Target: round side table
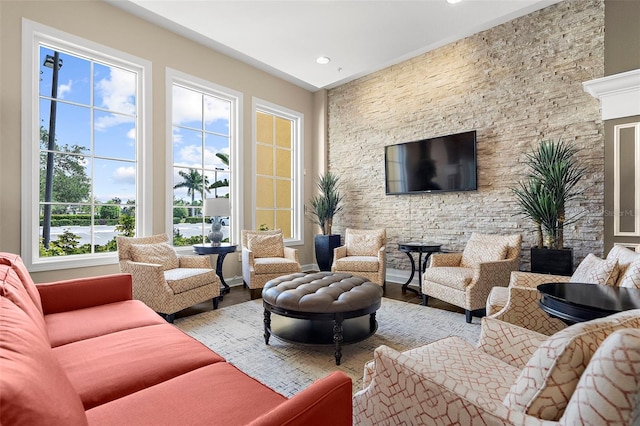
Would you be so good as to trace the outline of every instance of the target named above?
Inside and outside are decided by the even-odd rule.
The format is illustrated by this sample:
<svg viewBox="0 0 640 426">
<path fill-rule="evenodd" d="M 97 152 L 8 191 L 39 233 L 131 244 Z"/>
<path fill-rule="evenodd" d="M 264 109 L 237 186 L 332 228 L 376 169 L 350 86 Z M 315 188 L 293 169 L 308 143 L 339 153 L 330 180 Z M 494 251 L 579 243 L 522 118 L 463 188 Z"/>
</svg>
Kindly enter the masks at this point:
<svg viewBox="0 0 640 426">
<path fill-rule="evenodd" d="M 431 242 L 404 242 L 398 244 L 398 248 L 401 252 L 405 252 L 408 256 L 411 262 L 411 273 L 409 279 L 402 286 L 402 293 L 404 294 L 408 290 L 412 291 L 421 296 L 422 294 L 421 288 L 422 280 L 422 274 L 426 267 L 427 262 L 432 253 L 441 251 L 442 244 Z M 419 282 L 418 290 L 408 287 L 414 277 L 416 270 L 419 270 L 418 278 Z M 419 253 L 419 257 L 417 266 L 412 253 Z M 424 262 L 422 259 L 423 254 L 425 254 Z"/>
<path fill-rule="evenodd" d="M 202 244 L 193 244 L 194 252 L 200 255 L 210 255 L 215 254 L 217 255 L 216 268 L 216 273 L 220 279 L 222 285 L 221 294 L 225 294 L 230 291 L 230 287 L 225 281 L 222 274 L 222 268 L 224 259 L 228 253 L 236 252 L 237 246 L 229 243 L 221 243 L 220 245 Z"/>
</svg>

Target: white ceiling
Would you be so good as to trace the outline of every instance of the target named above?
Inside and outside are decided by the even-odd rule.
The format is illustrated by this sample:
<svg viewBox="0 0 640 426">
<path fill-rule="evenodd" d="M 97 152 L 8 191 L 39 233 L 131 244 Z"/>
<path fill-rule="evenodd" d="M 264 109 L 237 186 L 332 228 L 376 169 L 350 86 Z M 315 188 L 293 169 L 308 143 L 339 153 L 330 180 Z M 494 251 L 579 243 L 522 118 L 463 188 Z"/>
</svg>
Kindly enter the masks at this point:
<svg viewBox="0 0 640 426">
<path fill-rule="evenodd" d="M 312 91 L 322 88 L 331 88 L 473 34 L 556 3 L 562 0 L 464 0 L 456 4 L 450 4 L 445 0 L 398 0 L 376 1 L 317 0 L 311 1 L 289 0 L 276 1 L 262 0 L 106 0 L 118 7 L 212 48 Z M 332 61 L 326 65 L 316 64 L 316 58 L 320 56 L 328 56 Z"/>
</svg>

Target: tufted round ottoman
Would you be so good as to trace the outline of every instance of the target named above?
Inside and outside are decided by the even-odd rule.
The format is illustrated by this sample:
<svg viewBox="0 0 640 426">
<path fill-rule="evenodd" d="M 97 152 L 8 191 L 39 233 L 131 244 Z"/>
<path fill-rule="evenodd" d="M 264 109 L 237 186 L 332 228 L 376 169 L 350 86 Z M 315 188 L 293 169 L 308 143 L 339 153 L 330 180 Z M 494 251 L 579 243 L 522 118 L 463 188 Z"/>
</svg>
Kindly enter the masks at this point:
<svg viewBox="0 0 640 426">
<path fill-rule="evenodd" d="M 267 282 L 262 292 L 264 310 L 264 339 L 268 346 L 271 334 L 283 341 L 314 345 L 335 345 L 335 355 L 336 365 L 340 365 L 343 344 L 354 343 L 365 339 L 374 334 L 377 329 L 375 314 L 380 305 L 383 291 L 381 287 L 365 278 L 345 273 L 320 272 L 311 274 L 297 273 L 283 276 Z M 277 314 L 280 320 L 278 326 L 272 327 L 272 313 Z M 361 321 L 366 315 L 370 315 L 368 321 Z"/>
</svg>

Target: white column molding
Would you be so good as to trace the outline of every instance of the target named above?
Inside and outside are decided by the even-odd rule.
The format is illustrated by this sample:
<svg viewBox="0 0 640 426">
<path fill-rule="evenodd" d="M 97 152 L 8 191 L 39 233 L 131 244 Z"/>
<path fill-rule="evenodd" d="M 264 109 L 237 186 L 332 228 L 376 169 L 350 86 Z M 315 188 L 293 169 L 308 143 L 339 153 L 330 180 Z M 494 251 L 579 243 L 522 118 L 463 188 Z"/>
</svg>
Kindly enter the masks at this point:
<svg viewBox="0 0 640 426">
<path fill-rule="evenodd" d="M 640 69 L 639 69 L 587 81 L 583 83 L 583 87 L 586 92 L 599 99 L 601 103 L 602 120 L 607 120 L 637 115 L 640 115 Z"/>
</svg>

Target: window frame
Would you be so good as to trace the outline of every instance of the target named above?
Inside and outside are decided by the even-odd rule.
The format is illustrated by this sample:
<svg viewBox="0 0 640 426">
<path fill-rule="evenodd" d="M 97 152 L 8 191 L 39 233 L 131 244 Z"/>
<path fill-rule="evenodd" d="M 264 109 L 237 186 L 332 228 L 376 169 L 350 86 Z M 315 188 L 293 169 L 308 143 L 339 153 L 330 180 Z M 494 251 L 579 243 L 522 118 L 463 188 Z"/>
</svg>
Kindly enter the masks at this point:
<svg viewBox="0 0 640 426">
<path fill-rule="evenodd" d="M 35 138 L 39 133 L 38 111 L 39 107 L 39 54 L 41 44 L 90 59 L 123 67 L 137 74 L 136 171 L 136 235 L 150 235 L 152 220 L 151 162 L 153 157 L 152 148 L 152 130 L 151 121 L 146 115 L 152 102 L 151 85 L 152 66 L 150 61 L 132 55 L 50 27 L 22 18 L 22 62 L 21 161 L 21 257 L 30 271 L 44 271 L 115 264 L 118 262 L 117 252 L 94 253 L 66 256 L 39 257 L 39 175 L 40 171 L 39 150 L 34 143 Z"/>
<path fill-rule="evenodd" d="M 304 114 L 259 98 L 255 97 L 252 100 L 252 168 L 251 172 L 253 180 L 251 204 L 251 219 L 252 229 L 257 229 L 256 218 L 257 152 L 257 129 L 256 116 L 259 111 L 292 121 L 292 199 L 293 216 L 292 221 L 292 237 L 284 240 L 286 245 L 304 245 L 304 202 L 303 198 L 304 166 L 303 162 L 304 156 Z"/>
<path fill-rule="evenodd" d="M 178 84 L 192 90 L 225 99 L 231 103 L 229 129 L 230 134 L 229 171 L 230 180 L 229 195 L 231 199 L 231 227 L 229 237 L 231 244 L 237 243 L 240 239 L 240 231 L 244 218 L 243 212 L 241 159 L 243 155 L 242 144 L 242 126 L 243 94 L 237 91 L 175 69 L 167 67 L 165 72 L 166 96 L 166 191 L 165 230 L 171 237 L 173 234 L 173 170 L 174 166 L 173 149 L 173 85 Z M 193 253 L 193 248 L 189 246 L 175 246 L 176 251 L 180 253 Z"/>
</svg>

